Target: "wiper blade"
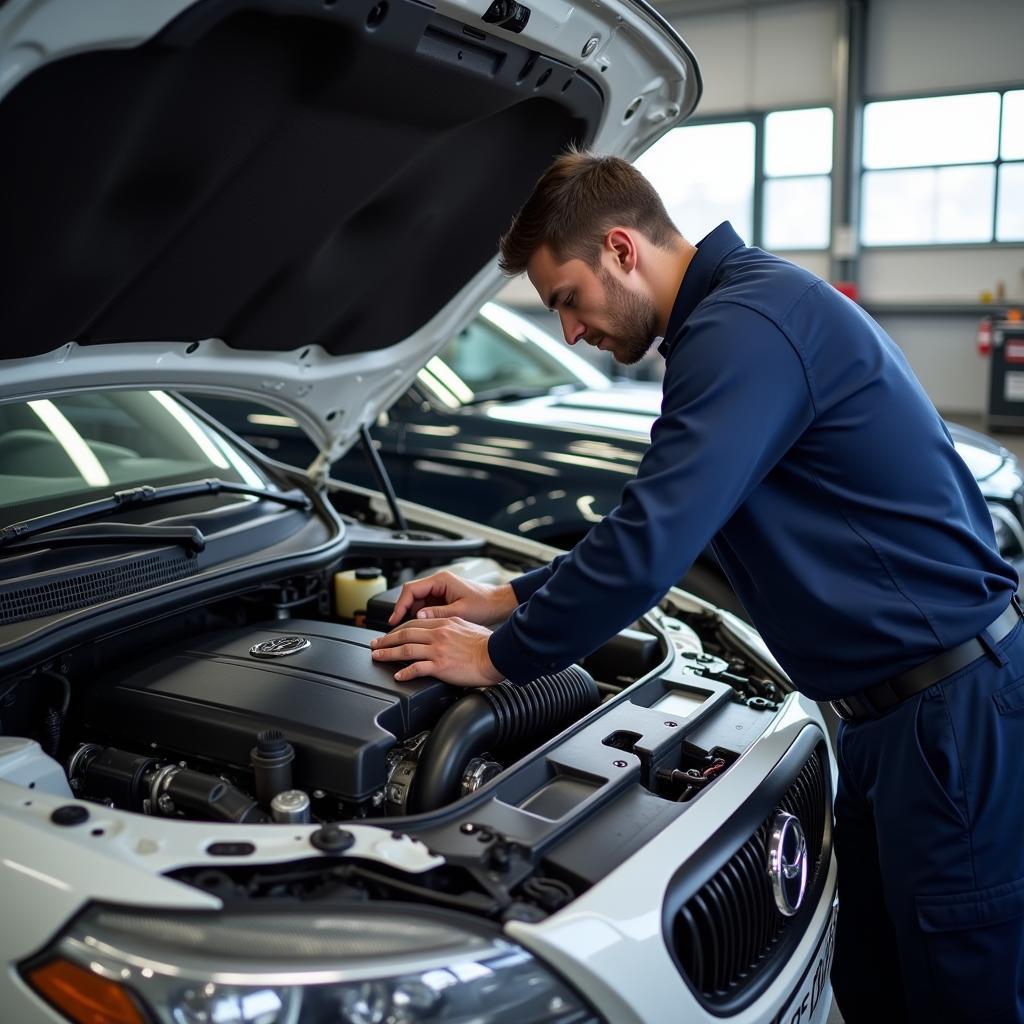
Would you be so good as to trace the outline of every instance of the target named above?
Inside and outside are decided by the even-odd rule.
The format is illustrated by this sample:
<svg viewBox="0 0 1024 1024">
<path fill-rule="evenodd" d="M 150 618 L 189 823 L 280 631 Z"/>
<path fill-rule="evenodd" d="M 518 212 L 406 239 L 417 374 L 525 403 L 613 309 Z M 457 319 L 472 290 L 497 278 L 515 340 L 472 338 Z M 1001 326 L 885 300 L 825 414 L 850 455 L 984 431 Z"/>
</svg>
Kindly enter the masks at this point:
<svg viewBox="0 0 1024 1024">
<path fill-rule="evenodd" d="M 91 544 L 180 545 L 193 554 L 205 550 L 206 540 L 201 530 L 193 526 L 156 525 L 128 523 L 95 523 L 45 530 L 41 534 L 27 537 L 23 536 L 13 541 L 1 541 L 9 549 L 18 551 L 30 548 L 68 546 Z"/>
<path fill-rule="evenodd" d="M 313 509 L 310 500 L 297 489 L 286 492 L 279 492 L 258 486 L 213 478 L 157 487 L 146 485 L 119 491 L 107 497 L 0 528 L 0 548 L 49 530 L 70 525 L 111 513 L 203 495 L 227 493 L 254 496 L 306 511 Z"/>
</svg>

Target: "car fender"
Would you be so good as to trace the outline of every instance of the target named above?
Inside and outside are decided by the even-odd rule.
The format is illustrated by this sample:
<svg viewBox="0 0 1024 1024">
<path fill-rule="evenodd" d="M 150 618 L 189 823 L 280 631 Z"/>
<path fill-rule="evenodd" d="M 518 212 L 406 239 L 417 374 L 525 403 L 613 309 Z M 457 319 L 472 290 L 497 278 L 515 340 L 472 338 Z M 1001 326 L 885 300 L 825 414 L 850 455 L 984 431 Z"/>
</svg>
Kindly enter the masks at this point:
<svg viewBox="0 0 1024 1024">
<path fill-rule="evenodd" d="M 505 507 L 489 521 L 488 525 L 500 530 L 563 548 L 570 547 L 583 537 L 589 529 L 615 507 L 616 503 L 608 494 L 574 494 L 561 487 L 555 487 L 548 490 L 511 503 Z"/>
</svg>

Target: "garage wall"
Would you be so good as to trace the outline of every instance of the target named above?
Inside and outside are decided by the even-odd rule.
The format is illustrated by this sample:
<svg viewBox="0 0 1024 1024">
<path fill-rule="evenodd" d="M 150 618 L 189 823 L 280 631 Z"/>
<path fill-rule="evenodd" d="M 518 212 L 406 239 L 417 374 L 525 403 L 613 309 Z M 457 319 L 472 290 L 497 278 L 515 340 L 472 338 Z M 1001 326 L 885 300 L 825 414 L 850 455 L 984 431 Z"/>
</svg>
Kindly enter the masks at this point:
<svg viewBox="0 0 1024 1024">
<path fill-rule="evenodd" d="M 694 51 L 704 80 L 704 92 L 695 115 L 701 119 L 803 106 L 832 105 L 834 90 L 833 51 L 838 25 L 837 0 L 794 0 L 766 7 L 734 8 L 723 13 L 708 12 L 706 3 L 690 14 L 668 10 L 666 15 Z M 787 258 L 822 277 L 829 276 L 828 253 L 784 253 Z"/>
<path fill-rule="evenodd" d="M 934 401 L 944 412 L 976 414 L 983 411 L 986 364 L 975 353 L 974 339 L 978 320 L 987 309 L 978 302 L 982 291 L 994 292 L 1002 281 L 1008 299 L 1024 304 L 1024 245 L 865 249 L 860 254 L 859 279 L 861 299 L 900 345 Z M 711 118 L 796 106 L 834 103 L 834 63 L 842 0 L 769 0 L 730 4 L 727 0 L 667 0 L 658 5 L 695 51 L 706 87 L 696 116 Z M 867 0 L 865 91 L 869 100 L 1024 85 L 1024 0 Z M 511 284 L 502 297 L 516 306 L 539 307 L 526 279 Z M 793 254 L 795 261 L 827 279 L 830 259 L 824 254 Z M 927 317 L 911 305 L 935 307 Z"/>
<path fill-rule="evenodd" d="M 1017 0 L 873 0 L 869 3 L 865 87 L 868 100 L 1024 85 L 1024 2 Z M 860 265 L 861 294 L 865 303 L 977 304 L 982 291 L 993 293 L 1002 281 L 1008 298 L 1024 304 L 1024 246 L 977 247 L 965 246 L 936 249 L 873 249 L 862 251 Z M 943 411 L 977 413 L 983 411 L 986 363 L 975 354 L 974 340 L 977 323 L 985 308 L 979 305 L 976 309 L 927 318 L 914 313 L 879 313 L 878 318 L 900 344 L 934 401 Z"/>
<path fill-rule="evenodd" d="M 696 113 L 700 118 L 792 106 L 831 105 L 833 94 L 833 50 L 837 27 L 837 2 L 795 0 L 791 4 L 733 9 L 724 13 L 673 13 L 669 7 L 667 16 L 694 51 L 704 80 L 704 93 Z"/>
<path fill-rule="evenodd" d="M 869 0 L 866 81 L 869 98 L 879 99 L 913 93 L 944 92 L 1011 83 L 1024 79 L 1024 2 L 1014 0 Z"/>
<path fill-rule="evenodd" d="M 977 302 L 982 291 L 994 292 L 1002 281 L 1008 297 L 1024 303 L 1024 246 L 976 247 L 869 249 L 861 252 L 859 281 L 862 298 L 902 348 L 936 404 L 946 412 L 980 413 L 983 408 L 986 364 L 975 355 L 974 337 L 978 319 L 986 310 Z M 703 118 L 798 105 L 832 104 L 835 90 L 833 62 L 839 23 L 840 0 L 823 3 L 795 0 L 719 12 L 674 13 L 669 17 L 695 51 L 704 76 L 705 93 L 697 113 Z M 1024 84 L 1024 1 L 1015 0 L 868 0 L 865 88 L 869 100 Z M 958 305 L 960 310 L 923 317 L 917 312 L 896 312 L 894 306 L 911 304 Z M 827 278 L 828 257 L 799 255 L 796 262 Z"/>
</svg>

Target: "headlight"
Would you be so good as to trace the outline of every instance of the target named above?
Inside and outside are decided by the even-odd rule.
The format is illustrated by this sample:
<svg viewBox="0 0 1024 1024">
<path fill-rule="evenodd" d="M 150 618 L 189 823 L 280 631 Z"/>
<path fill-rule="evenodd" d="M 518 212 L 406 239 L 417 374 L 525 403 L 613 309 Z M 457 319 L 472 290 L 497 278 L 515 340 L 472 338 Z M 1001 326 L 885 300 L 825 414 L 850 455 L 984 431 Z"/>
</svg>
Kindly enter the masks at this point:
<svg viewBox="0 0 1024 1024">
<path fill-rule="evenodd" d="M 1012 512 L 1008 508 L 989 501 L 988 506 L 999 552 L 1005 558 L 1016 560 L 1024 553 L 1024 530 Z"/>
<path fill-rule="evenodd" d="M 403 913 L 366 907 L 331 915 L 308 913 L 254 914 L 154 913 L 127 908 L 95 907 L 76 919 L 49 951 L 21 968 L 29 985 L 73 1021 L 91 1024 L 244 1024 L 460 1024 L 581 1024 L 598 1020 L 583 1000 L 525 949 L 495 934 L 474 933 L 471 927 L 419 908 Z"/>
</svg>

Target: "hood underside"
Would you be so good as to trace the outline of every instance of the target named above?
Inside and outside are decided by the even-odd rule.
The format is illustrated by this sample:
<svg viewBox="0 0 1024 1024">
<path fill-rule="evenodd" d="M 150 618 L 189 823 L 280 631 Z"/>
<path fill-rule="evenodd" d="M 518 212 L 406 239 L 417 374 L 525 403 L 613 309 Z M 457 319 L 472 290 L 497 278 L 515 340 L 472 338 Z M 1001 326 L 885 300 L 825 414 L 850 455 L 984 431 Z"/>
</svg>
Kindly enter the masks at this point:
<svg viewBox="0 0 1024 1024">
<path fill-rule="evenodd" d="M 575 8 L 561 4 L 536 5 L 524 28 L 497 29 L 455 5 L 439 10 L 413 0 L 209 0 L 152 4 L 168 21 L 133 46 L 97 17 L 70 41 L 65 23 L 60 45 L 45 43 L 45 14 L 83 21 L 81 4 L 12 2 L 0 13 L 5 79 L 17 81 L 0 103 L 0 136 L 7 141 L 0 171 L 4 272 L 0 277 L 0 335 L 7 367 L 0 399 L 100 385 L 179 387 L 258 396 L 295 414 L 325 452 L 339 453 L 362 423 L 403 389 L 419 365 L 499 282 L 493 264 L 498 238 L 551 158 L 572 141 L 622 153 L 643 146 L 696 100 L 700 83 L 678 39 L 635 10 L 631 23 L 593 33 L 595 14 L 576 18 L 580 30 L 600 37 L 593 63 L 566 60 Z M 644 92 L 624 67 L 608 80 L 616 55 L 624 59 L 646 54 Z M 643 98 L 635 122 L 608 104 L 634 92 Z M 107 13 L 136 7 L 111 0 Z"/>
</svg>

